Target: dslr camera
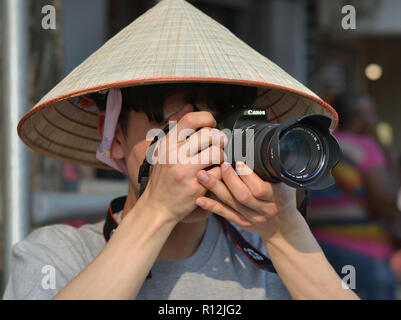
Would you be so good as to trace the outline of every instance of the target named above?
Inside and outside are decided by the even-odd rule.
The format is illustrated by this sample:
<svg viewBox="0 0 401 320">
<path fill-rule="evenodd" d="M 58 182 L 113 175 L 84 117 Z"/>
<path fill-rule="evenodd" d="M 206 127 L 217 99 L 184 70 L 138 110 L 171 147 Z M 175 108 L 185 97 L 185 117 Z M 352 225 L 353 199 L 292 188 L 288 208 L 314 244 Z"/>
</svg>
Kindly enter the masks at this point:
<svg viewBox="0 0 401 320">
<path fill-rule="evenodd" d="M 330 117 L 318 114 L 311 114 L 292 118 L 280 124 L 267 122 L 266 110 L 242 108 L 227 117 L 218 121 L 218 128 L 227 134 L 231 136 L 225 150 L 229 162 L 234 165 L 238 160 L 244 162 L 260 176 L 263 180 L 275 183 L 283 182 L 293 187 L 313 190 L 326 189 L 335 183 L 331 173 L 332 169 L 340 159 L 341 151 L 338 142 L 329 129 L 331 122 Z"/>
</svg>

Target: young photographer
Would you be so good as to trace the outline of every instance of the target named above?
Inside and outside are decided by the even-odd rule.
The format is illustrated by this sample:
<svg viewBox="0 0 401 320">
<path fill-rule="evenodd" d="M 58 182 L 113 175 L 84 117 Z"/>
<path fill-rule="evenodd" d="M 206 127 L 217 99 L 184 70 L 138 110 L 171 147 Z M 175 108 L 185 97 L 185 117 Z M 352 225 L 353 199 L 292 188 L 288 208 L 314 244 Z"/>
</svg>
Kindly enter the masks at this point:
<svg viewBox="0 0 401 320">
<path fill-rule="evenodd" d="M 35 231 L 14 247 L 14 265 L 4 298 L 13 299 L 290 299 L 358 299 L 356 295 L 344 285 L 326 259 L 297 207 L 296 190 L 283 183 L 270 183 L 261 179 L 257 174 L 238 175 L 231 165 L 224 162 L 224 149 L 226 138 L 216 127 L 216 117 L 225 116 L 227 108 L 259 103 L 261 88 L 271 90 L 287 90 L 279 83 L 283 77 L 294 86 L 277 105 L 291 110 L 287 116 L 301 115 L 306 111 L 329 110 L 335 120 L 335 112 L 305 88 L 233 36 L 225 29 L 184 1 L 164 0 L 124 30 L 81 65 L 22 119 L 19 128 L 21 137 L 36 150 L 56 157 L 94 166 L 102 165 L 93 156 L 98 149 L 97 158 L 127 175 L 130 181 L 127 197 L 112 201 L 106 222 L 75 228 L 63 225 L 45 227 Z M 261 76 L 269 68 L 279 74 L 276 86 L 266 80 L 258 87 L 257 77 L 243 82 L 236 72 L 242 64 L 227 50 L 227 58 L 232 65 L 226 66 L 220 60 L 219 78 L 213 72 L 213 55 L 206 54 L 209 43 L 198 44 L 208 39 L 222 39 L 214 44 L 214 49 L 224 51 L 226 44 L 251 55 L 253 63 L 260 59 Z M 152 164 L 145 188 L 141 190 L 141 166 L 151 143 L 146 137 L 151 129 L 163 129 L 169 120 L 178 122 L 158 143 L 166 145 L 167 155 L 185 149 L 188 157 L 195 160 L 190 163 L 172 162 Z M 164 47 L 171 44 L 151 40 L 155 33 L 158 39 L 173 39 L 176 31 L 166 26 L 176 26 L 180 18 L 198 22 L 195 27 L 201 29 L 208 25 L 207 37 L 200 37 L 193 26 L 178 34 L 200 42 L 193 47 L 203 52 L 191 51 L 190 59 L 180 59 L 178 54 L 171 60 L 156 59 L 143 71 L 153 55 L 169 56 L 166 52 L 187 52 L 189 43 L 171 45 L 171 50 Z M 43 266 L 55 267 L 55 289 L 43 286 Z M 278 274 L 262 268 L 259 263 L 267 253 Z M 300 99 L 310 99 L 306 109 L 303 100 L 292 100 L 299 88 Z M 94 129 L 103 141 L 87 139 Z M 189 129 L 197 132 L 183 139 L 182 132 Z M 183 64 L 188 74 L 173 73 Z M 194 61 L 201 56 L 202 60 L 204 73 Z M 138 54 L 150 51 L 151 55 L 146 59 Z M 234 168 L 242 170 L 245 164 L 236 163 Z M 131 82 L 126 79 L 126 70 L 130 70 Z M 74 105 L 72 98 L 78 96 L 79 104 Z M 73 122 L 72 127 L 65 127 L 66 120 Z M 100 64 L 97 57 L 108 60 Z M 93 101 L 99 112 L 93 112 Z M 176 83 L 166 85 L 166 79 Z M 121 47 L 115 52 L 115 43 Z"/>
</svg>

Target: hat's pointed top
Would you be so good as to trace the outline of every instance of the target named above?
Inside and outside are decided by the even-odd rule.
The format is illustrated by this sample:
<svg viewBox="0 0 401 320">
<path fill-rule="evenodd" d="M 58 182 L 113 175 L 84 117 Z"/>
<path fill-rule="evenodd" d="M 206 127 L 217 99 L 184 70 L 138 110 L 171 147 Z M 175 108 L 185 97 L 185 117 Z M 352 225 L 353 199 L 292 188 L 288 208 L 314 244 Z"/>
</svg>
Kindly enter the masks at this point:
<svg viewBox="0 0 401 320">
<path fill-rule="evenodd" d="M 60 159 L 103 167 L 94 157 L 98 142 L 96 111 L 79 112 L 71 98 L 108 88 L 172 82 L 211 82 L 255 86 L 259 88 L 260 97 L 255 103 L 255 107 L 266 107 L 271 111 L 271 121 L 280 121 L 293 116 L 309 113 L 319 113 L 331 116 L 333 129 L 337 123 L 337 116 L 334 110 L 311 91 L 275 64 L 240 40 L 226 28 L 184 0 L 163 0 L 146 12 L 108 41 L 76 68 L 47 94 L 36 105 L 20 122 L 18 130 L 22 139 L 36 150 Z M 55 112 L 54 118 L 59 120 L 48 119 L 51 112 Z M 91 144 L 82 145 L 88 138 L 92 140 Z M 48 133 L 57 131 L 57 137 Z M 74 136 L 81 135 L 81 140 Z M 67 122 L 68 128 L 63 128 Z M 45 112 L 47 116 L 40 116 Z M 71 133 L 71 127 L 75 128 Z"/>
<path fill-rule="evenodd" d="M 79 94 L 105 87 L 171 81 L 176 81 L 181 79 L 197 81 L 231 81 L 235 83 L 277 85 L 300 91 L 318 99 L 316 95 L 269 60 L 261 55 L 235 36 L 226 28 L 184 0 L 163 0 L 142 15 L 112 38 L 74 70 L 38 103 L 38 105 L 69 93 Z"/>
</svg>

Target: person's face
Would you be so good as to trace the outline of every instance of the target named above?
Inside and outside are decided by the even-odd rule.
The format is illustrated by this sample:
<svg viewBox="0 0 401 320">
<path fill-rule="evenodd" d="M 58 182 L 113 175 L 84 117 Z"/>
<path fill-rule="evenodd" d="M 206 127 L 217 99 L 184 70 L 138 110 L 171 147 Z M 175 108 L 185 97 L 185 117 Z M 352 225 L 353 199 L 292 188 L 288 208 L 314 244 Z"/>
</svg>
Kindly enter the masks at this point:
<svg viewBox="0 0 401 320">
<path fill-rule="evenodd" d="M 144 112 L 140 112 L 130 111 L 127 128 L 127 135 L 125 138 L 119 125 L 117 128 L 115 136 L 118 144 L 114 143 L 111 150 L 112 156 L 117 159 L 125 159 L 130 182 L 130 187 L 138 198 L 139 193 L 138 172 L 141 165 L 146 156 L 147 150 L 151 142 L 145 139 L 149 131 L 156 128 L 163 129 L 166 124 L 170 121 L 178 121 L 187 113 L 194 111 L 193 106 L 185 102 L 185 94 L 181 91 L 177 91 L 165 98 L 163 109 L 165 123 L 160 124 L 154 121 L 150 121 Z M 210 213 L 206 212 L 202 209 L 198 207 L 181 222 L 187 223 L 200 221 L 208 217 Z M 212 111 L 206 107 L 205 99 L 200 96 L 197 102 L 197 108 L 200 110 L 205 110 Z"/>
</svg>

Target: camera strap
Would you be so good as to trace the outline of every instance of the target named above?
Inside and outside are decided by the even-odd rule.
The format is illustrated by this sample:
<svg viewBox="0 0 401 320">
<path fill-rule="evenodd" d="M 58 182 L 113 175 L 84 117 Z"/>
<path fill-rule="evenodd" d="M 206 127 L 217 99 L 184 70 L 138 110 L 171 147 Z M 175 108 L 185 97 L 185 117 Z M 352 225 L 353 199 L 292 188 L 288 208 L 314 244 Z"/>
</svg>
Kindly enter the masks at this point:
<svg viewBox="0 0 401 320">
<path fill-rule="evenodd" d="M 231 240 L 240 251 L 258 267 L 266 271 L 276 273 L 276 271 L 270 259 L 263 254 L 246 241 L 237 228 L 232 225 L 229 221 L 218 215 L 215 215 L 218 219 Z M 103 235 L 107 243 L 118 226 L 118 223 L 114 215 L 116 213 L 122 211 L 126 200 L 126 195 L 112 200 L 108 209 L 105 222 L 103 229 Z M 141 196 L 145 189 L 148 182 L 150 170 L 150 165 L 146 157 L 140 167 L 138 177 L 138 182 L 140 185 L 140 191 L 139 196 Z M 301 204 L 299 210 L 304 217 L 306 217 L 306 211 L 308 198 L 306 193 L 302 203 Z M 157 141 L 160 137 L 160 135 L 155 137 L 147 151 L 147 156 L 152 156 Z M 168 133 L 169 128 L 167 125 L 163 130 L 164 134 Z M 147 275 L 147 279 L 151 277 L 151 272 Z"/>
</svg>

